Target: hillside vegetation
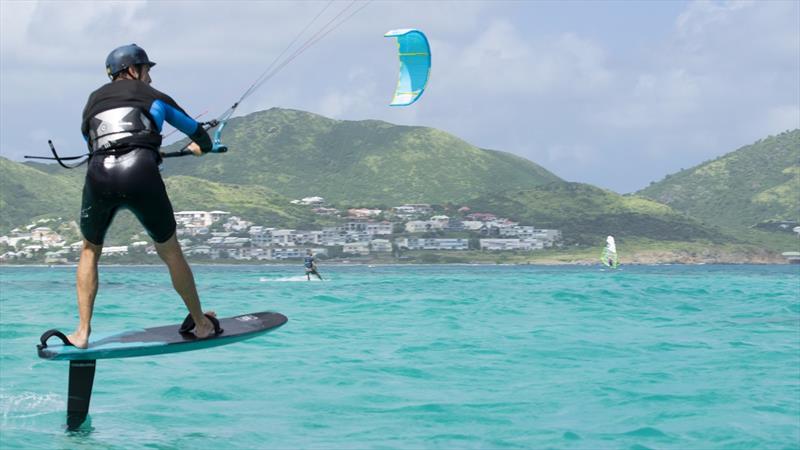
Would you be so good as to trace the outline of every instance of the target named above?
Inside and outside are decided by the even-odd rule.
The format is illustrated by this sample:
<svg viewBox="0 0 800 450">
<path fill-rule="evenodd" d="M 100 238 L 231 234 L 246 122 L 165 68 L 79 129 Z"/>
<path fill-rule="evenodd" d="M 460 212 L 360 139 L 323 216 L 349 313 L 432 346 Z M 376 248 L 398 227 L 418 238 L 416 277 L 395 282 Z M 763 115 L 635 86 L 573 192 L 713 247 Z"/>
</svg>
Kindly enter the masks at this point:
<svg viewBox="0 0 800 450">
<path fill-rule="evenodd" d="M 535 163 L 507 153 L 477 148 L 447 133 L 432 128 L 399 126 L 379 121 L 339 121 L 300 111 L 275 108 L 231 120 L 223 137 L 230 153 L 165 160 L 163 172 L 175 210 L 225 210 L 262 225 L 279 228 L 319 229 L 333 221 L 313 214 L 308 207 L 292 205 L 289 200 L 318 194 L 341 209 L 348 206 L 390 207 L 405 203 L 429 203 L 450 206 L 468 205 L 473 212 L 488 212 L 529 225 L 562 230 L 566 245 L 597 246 L 609 234 L 617 237 L 618 242 L 668 248 L 680 242 L 747 252 L 749 244 L 774 252 L 795 249 L 798 241 L 792 233 L 771 231 L 762 224 L 800 221 L 800 129 L 768 138 L 698 166 L 669 176 L 634 195 L 621 195 L 585 184 L 565 182 Z M 69 171 L 52 164 L 18 163 L 0 157 L 0 233 L 43 216 L 77 220 L 85 167 Z M 129 213 L 121 213 L 110 232 L 108 243 L 125 243 L 142 229 Z"/>
<path fill-rule="evenodd" d="M 399 126 L 379 121 L 339 121 L 300 111 L 273 108 L 229 121 L 222 138 L 231 150 L 226 155 L 210 155 L 201 159 L 189 158 L 166 162 L 165 174 L 190 175 L 218 182 L 261 186 L 289 197 L 322 196 L 330 201 L 349 204 L 394 205 L 407 202 L 437 203 L 474 197 L 481 194 L 503 190 L 528 188 L 560 180 L 556 176 L 532 162 L 507 153 L 480 149 L 444 132 L 432 128 Z"/>
<path fill-rule="evenodd" d="M 78 217 L 82 185 L 71 180 L 52 175 L 35 168 L 0 157 L 0 231 L 6 230 L 29 223 L 32 219 L 42 216 L 49 216 Z"/>
<path fill-rule="evenodd" d="M 710 224 L 715 224 L 726 228 L 751 227 L 766 222 L 800 222 L 800 129 L 764 139 L 713 160 L 668 176 L 663 180 L 641 190 L 638 194 L 665 204 Z"/>
<path fill-rule="evenodd" d="M 607 235 L 613 235 L 621 240 L 637 238 L 658 241 L 695 241 L 700 240 L 719 243 L 734 240 L 729 236 L 723 235 L 720 230 L 703 224 L 662 204 L 637 196 L 624 196 L 586 184 L 559 182 L 527 190 L 489 194 L 467 202 L 473 211 L 489 211 L 520 222 L 532 224 L 539 228 L 553 228 L 562 230 L 566 243 L 594 245 L 604 242 Z"/>
</svg>

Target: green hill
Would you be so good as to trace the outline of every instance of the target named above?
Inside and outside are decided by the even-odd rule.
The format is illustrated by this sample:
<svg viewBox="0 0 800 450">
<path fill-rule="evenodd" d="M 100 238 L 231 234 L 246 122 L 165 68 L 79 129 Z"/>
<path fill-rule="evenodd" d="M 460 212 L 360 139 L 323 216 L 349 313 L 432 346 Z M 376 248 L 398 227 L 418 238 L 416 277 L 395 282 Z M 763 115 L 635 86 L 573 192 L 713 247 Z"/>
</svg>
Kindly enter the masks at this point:
<svg viewBox="0 0 800 450">
<path fill-rule="evenodd" d="M 224 140 L 230 149 L 230 153 L 167 162 L 165 173 L 194 176 L 219 182 L 262 186 L 284 195 L 296 198 L 317 195 L 339 204 L 390 205 L 407 202 L 435 203 L 469 198 L 495 191 L 530 188 L 560 179 L 531 161 L 507 153 L 480 149 L 444 132 L 432 128 L 399 126 L 379 121 L 339 121 L 300 111 L 274 108 L 231 120 L 225 129 Z"/>
<path fill-rule="evenodd" d="M 272 226 L 307 229 L 313 227 L 321 227 L 326 222 L 317 215 L 310 211 L 309 207 L 292 205 L 289 199 L 259 186 L 247 186 L 218 183 L 187 176 L 173 176 L 166 179 L 167 188 L 175 210 L 225 210 L 257 223 Z"/>
<path fill-rule="evenodd" d="M 769 222 L 800 222 L 800 129 L 764 139 L 713 160 L 668 176 L 664 179 L 642 190 L 638 194 L 668 205 L 676 210 L 684 212 L 705 222 L 727 228 L 748 228 Z"/>
<path fill-rule="evenodd" d="M 615 235 L 619 240 L 645 239 L 651 241 L 705 241 L 713 243 L 721 243 L 733 239 L 721 234 L 720 230 L 705 225 L 662 204 L 637 196 L 624 196 L 585 184 L 558 182 L 527 190 L 496 193 L 479 197 L 466 203 L 474 211 L 486 211 L 540 228 L 553 228 L 562 230 L 566 244 L 593 245 L 604 242 L 606 235 Z"/>
<path fill-rule="evenodd" d="M 443 132 L 429 128 L 398 126 L 378 121 L 337 121 L 301 111 L 273 109 L 231 120 L 223 139 L 231 149 L 228 154 L 166 160 L 164 174 L 175 209 L 226 210 L 269 227 L 316 228 L 331 223 L 303 207 L 290 204 L 290 199 L 319 194 L 341 208 L 349 205 L 386 206 L 409 202 L 469 205 L 473 211 L 490 212 L 542 228 L 561 229 L 567 244 L 595 246 L 609 234 L 659 250 L 662 246 L 673 249 L 678 241 L 714 246 L 743 245 L 737 251 L 749 252 L 752 243 L 772 252 L 794 248 L 791 233 L 769 233 L 752 226 L 770 221 L 800 221 L 800 129 L 769 138 L 692 169 L 672 175 L 635 195 L 623 196 L 585 184 L 564 182 L 538 165 L 509 153 L 480 149 Z M 0 157 L 0 233 L 44 215 L 77 219 L 85 168 L 66 170 L 50 164 L 16 163 Z M 122 213 L 111 229 L 108 243 L 126 242 L 141 229 L 130 213 Z"/>
<path fill-rule="evenodd" d="M 50 216 L 77 217 L 80 206 L 81 185 L 73 181 L 44 172 L 34 167 L 14 162 L 0 156 L 0 231 L 7 230 L 22 225 L 28 224 L 33 219 L 43 216 Z"/>
</svg>

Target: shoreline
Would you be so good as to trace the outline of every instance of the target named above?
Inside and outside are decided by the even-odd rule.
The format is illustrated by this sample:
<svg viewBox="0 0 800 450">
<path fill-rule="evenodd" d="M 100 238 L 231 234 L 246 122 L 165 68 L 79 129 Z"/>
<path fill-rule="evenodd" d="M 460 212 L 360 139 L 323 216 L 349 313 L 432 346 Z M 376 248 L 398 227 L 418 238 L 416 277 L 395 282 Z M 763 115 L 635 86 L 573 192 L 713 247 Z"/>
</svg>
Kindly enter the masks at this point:
<svg viewBox="0 0 800 450">
<path fill-rule="evenodd" d="M 553 267 L 557 266 L 572 267 L 590 267 L 595 266 L 605 268 L 601 263 L 582 261 L 567 262 L 559 261 L 505 262 L 433 262 L 429 263 L 423 262 L 394 263 L 361 261 L 326 261 L 324 265 L 332 267 L 360 266 L 379 267 L 426 266 L 538 266 Z M 632 266 L 765 266 L 796 266 L 788 261 L 780 262 L 763 261 L 757 262 L 750 261 L 744 262 L 715 261 L 711 262 L 677 262 L 673 261 L 655 262 L 639 262 L 620 263 L 619 267 Z M 226 267 L 300 267 L 301 263 L 292 264 L 280 263 L 263 263 L 253 262 L 233 263 L 193 262 L 189 261 L 191 266 Z M 0 268 L 76 268 L 78 263 L 60 264 L 8 264 L 2 263 Z M 165 267 L 165 264 L 99 264 L 98 267 Z"/>
</svg>

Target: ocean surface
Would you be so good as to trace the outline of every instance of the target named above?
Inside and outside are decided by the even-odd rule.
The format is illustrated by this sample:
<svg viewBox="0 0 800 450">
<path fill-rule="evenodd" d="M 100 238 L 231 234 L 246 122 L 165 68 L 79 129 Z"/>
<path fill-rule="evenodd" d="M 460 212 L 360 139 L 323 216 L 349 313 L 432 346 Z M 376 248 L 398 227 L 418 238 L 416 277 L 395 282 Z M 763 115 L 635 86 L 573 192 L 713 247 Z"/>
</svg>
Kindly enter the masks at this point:
<svg viewBox="0 0 800 450">
<path fill-rule="evenodd" d="M 201 351 L 98 362 L 89 423 L 79 432 L 64 431 L 68 363 L 39 360 L 35 347 L 41 332 L 53 327 L 71 332 L 77 321 L 73 267 L 0 267 L 0 446 L 4 449 L 136 449 L 377 448 L 740 449 L 800 449 L 800 266 L 624 266 L 616 272 L 593 267 L 485 266 L 321 266 L 324 282 L 307 282 L 299 266 L 195 266 L 203 304 L 223 317 L 271 309 L 289 316 L 289 323 L 272 333 L 241 343 Z M 172 289 L 165 267 L 103 267 L 93 324 L 95 334 L 180 322 L 187 312 Z"/>
</svg>

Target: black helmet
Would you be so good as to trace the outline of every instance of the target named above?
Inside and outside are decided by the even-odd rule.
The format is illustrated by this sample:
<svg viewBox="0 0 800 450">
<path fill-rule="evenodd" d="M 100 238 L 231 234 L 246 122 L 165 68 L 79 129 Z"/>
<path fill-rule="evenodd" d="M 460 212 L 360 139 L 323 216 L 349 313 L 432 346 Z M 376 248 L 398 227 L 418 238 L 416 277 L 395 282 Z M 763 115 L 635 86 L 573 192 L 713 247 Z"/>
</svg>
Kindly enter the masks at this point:
<svg viewBox="0 0 800 450">
<path fill-rule="evenodd" d="M 149 60 L 145 50 L 135 44 L 131 44 L 118 47 L 109 54 L 106 60 L 106 68 L 108 76 L 113 78 L 113 76 L 125 70 L 130 66 L 146 64 L 151 67 L 157 64 Z"/>
</svg>

